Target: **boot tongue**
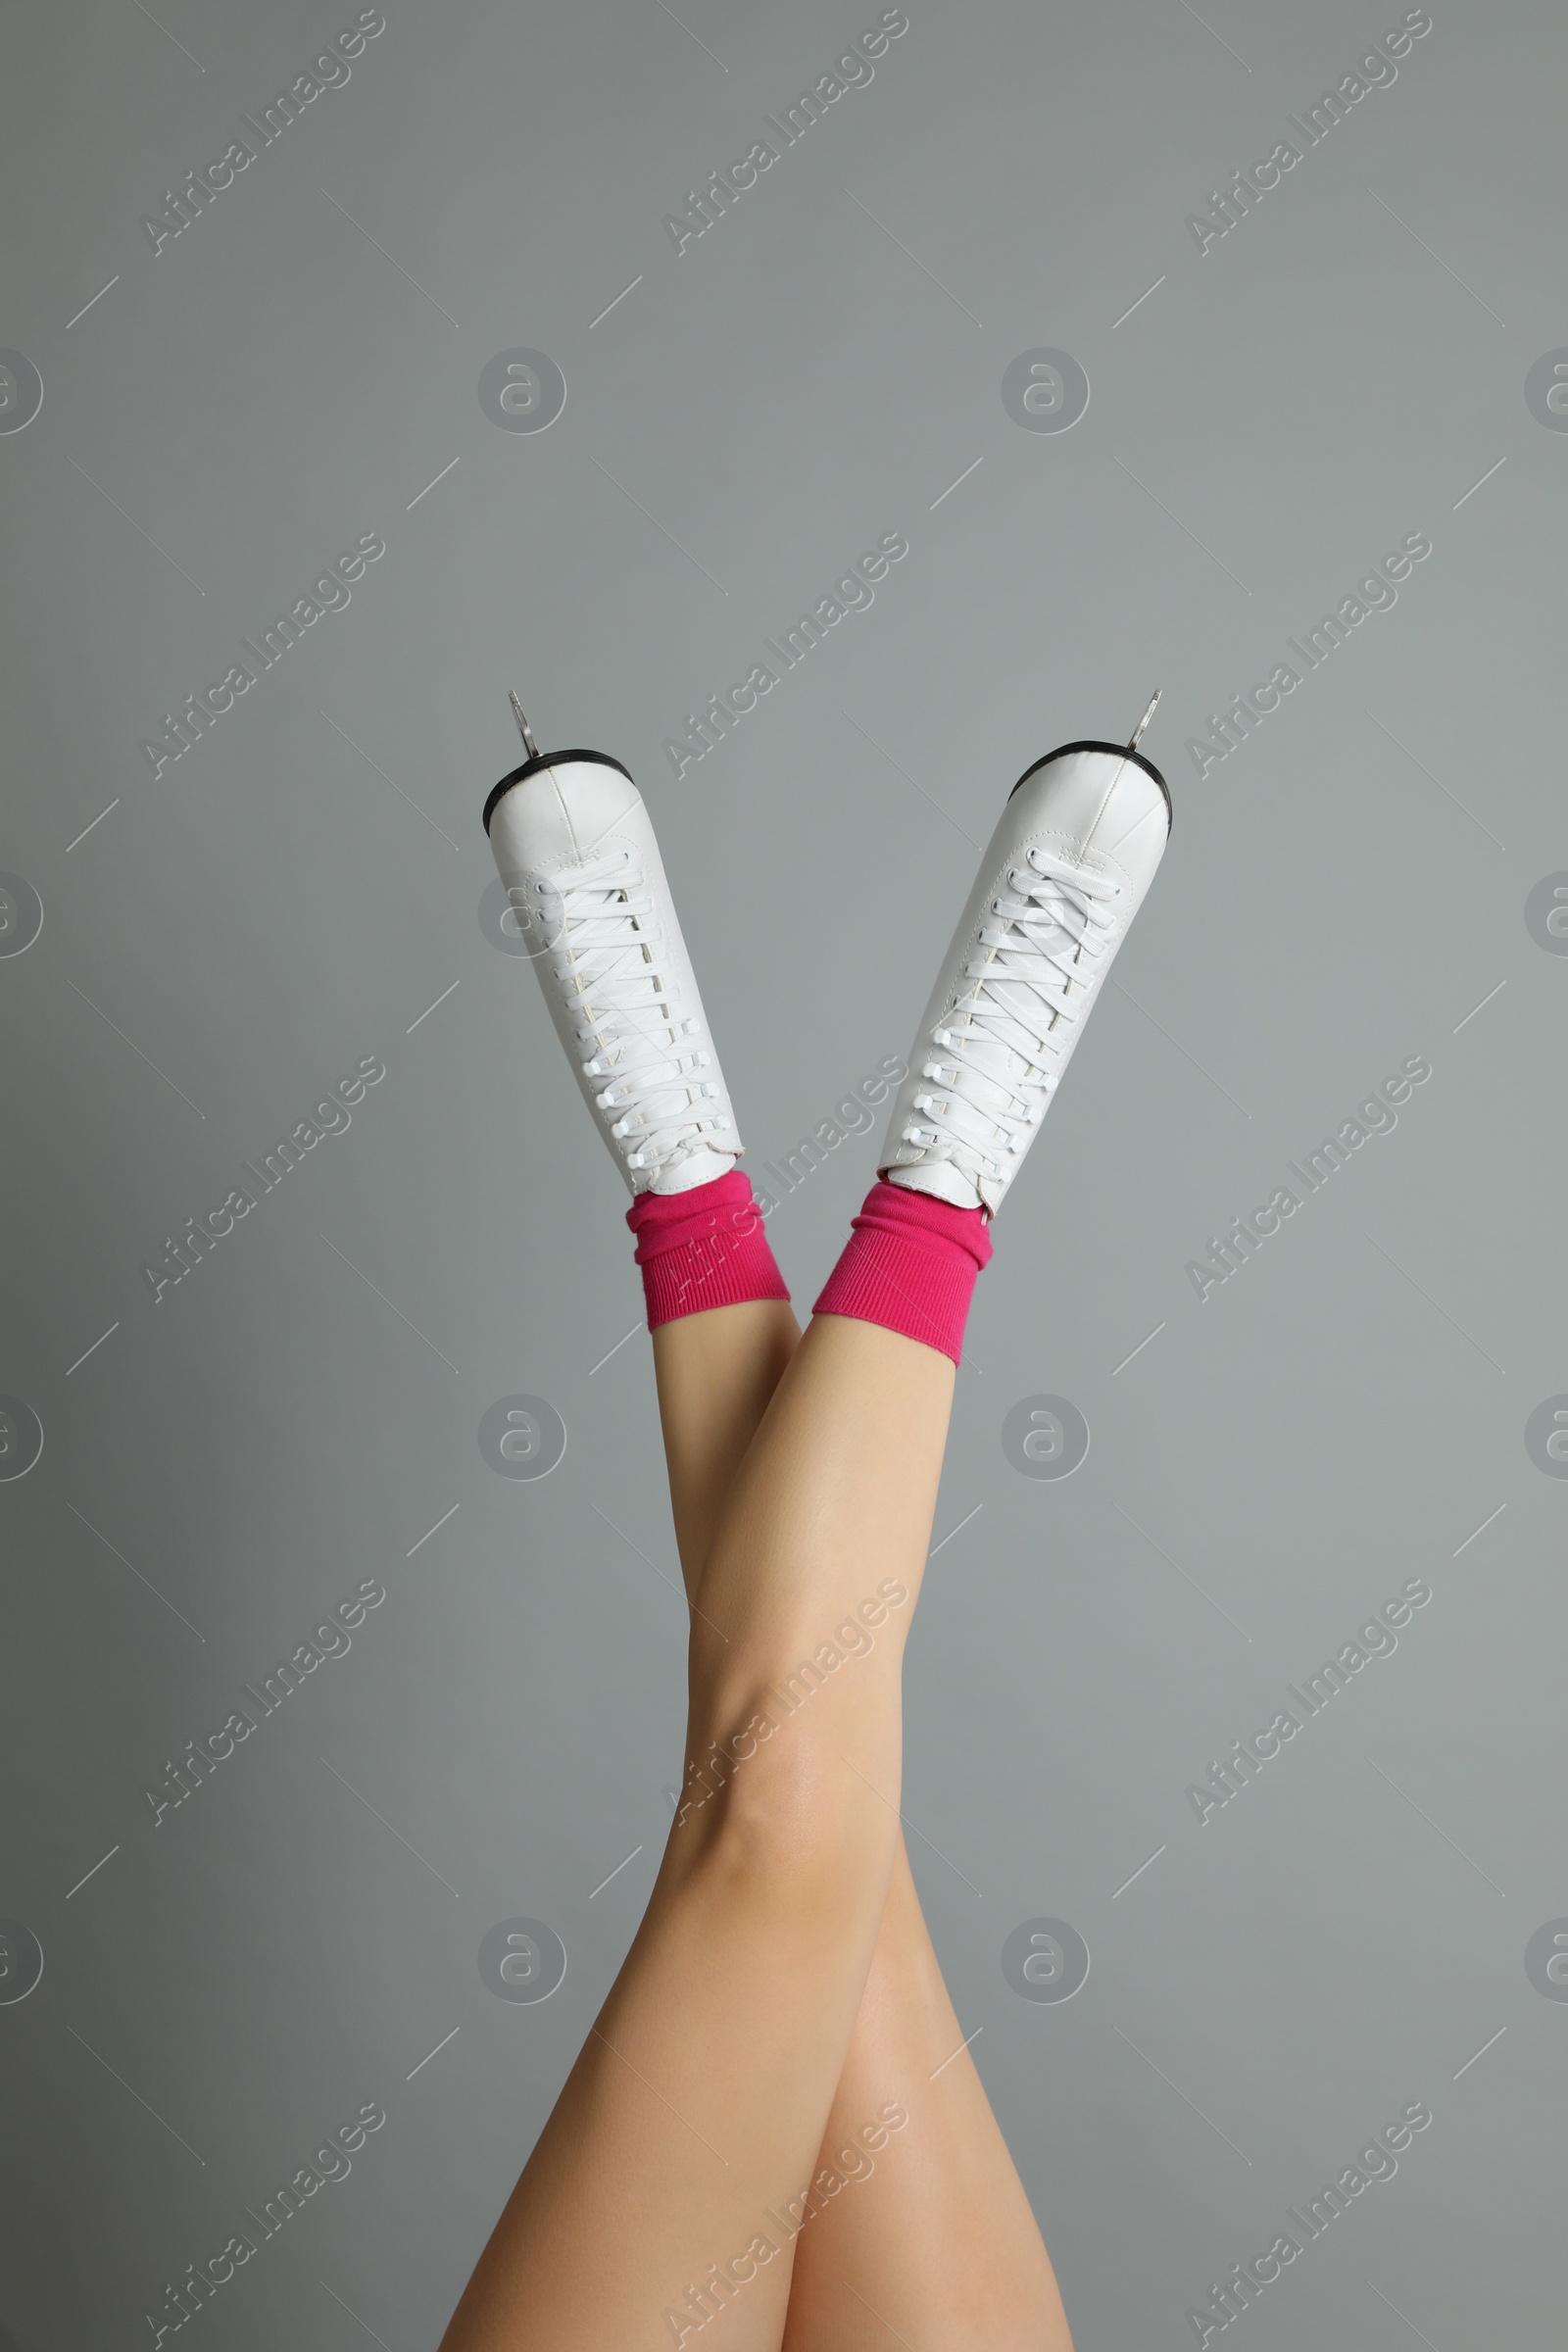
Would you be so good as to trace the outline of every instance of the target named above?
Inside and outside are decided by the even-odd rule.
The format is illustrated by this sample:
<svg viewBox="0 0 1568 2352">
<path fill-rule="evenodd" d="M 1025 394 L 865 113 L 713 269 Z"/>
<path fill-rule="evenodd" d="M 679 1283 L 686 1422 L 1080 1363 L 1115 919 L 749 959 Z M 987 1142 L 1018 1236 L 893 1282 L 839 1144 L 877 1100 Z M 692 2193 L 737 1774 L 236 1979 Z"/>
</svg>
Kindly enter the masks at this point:
<svg viewBox="0 0 1568 2352">
<path fill-rule="evenodd" d="M 662 1195 L 676 1195 L 717 1180 L 739 1164 L 736 1155 L 719 1153 L 703 1145 L 679 1149 L 659 1173 L 650 1189 Z"/>
</svg>

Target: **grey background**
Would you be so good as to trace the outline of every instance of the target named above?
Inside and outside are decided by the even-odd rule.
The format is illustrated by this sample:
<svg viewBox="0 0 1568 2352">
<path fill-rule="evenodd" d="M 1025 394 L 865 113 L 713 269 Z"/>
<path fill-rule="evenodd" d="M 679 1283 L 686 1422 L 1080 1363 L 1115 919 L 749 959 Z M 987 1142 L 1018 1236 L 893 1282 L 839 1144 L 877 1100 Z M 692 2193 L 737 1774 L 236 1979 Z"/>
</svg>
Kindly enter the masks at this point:
<svg viewBox="0 0 1568 2352">
<path fill-rule="evenodd" d="M 1185 2312 L 1412 2100 L 1434 2125 L 1237 2326 L 1257 2348 L 1541 2347 L 1560 2317 L 1566 2007 L 1528 1981 L 1526 1942 L 1568 1906 L 1561 1829 L 1564 1487 L 1525 1452 L 1528 1413 L 1568 1387 L 1562 1324 L 1562 960 L 1525 928 L 1531 887 L 1566 867 L 1559 696 L 1567 442 L 1526 407 L 1526 370 L 1562 343 L 1561 12 L 1434 1 L 1434 30 L 1250 215 L 1201 256 L 1184 221 L 1402 15 L 1345 5 L 933 6 L 724 219 L 678 256 L 662 222 L 879 12 L 601 0 L 564 12 L 387 0 L 385 34 L 187 230 L 155 256 L 138 218 L 301 72 L 353 7 L 65 6 L 16 23 L 0 114 L 11 238 L 0 337 L 40 370 L 42 411 L 0 448 L 9 549 L 6 867 L 40 895 L 42 934 L 0 969 L 10 1166 L 0 1386 L 40 1417 L 43 1456 L 0 1496 L 7 1623 L 0 1909 L 42 1944 L 42 1982 L 0 2019 L 6 2328 L 24 2352 L 151 2341 L 144 2315 L 366 2101 L 387 2124 L 193 2323 L 214 2347 L 431 2345 L 628 1944 L 652 1878 L 679 1758 L 683 1621 L 623 1192 L 583 1122 L 525 963 L 484 939 L 482 795 L 516 757 L 512 683 L 541 738 L 621 757 L 653 807 L 754 1161 L 786 1151 L 909 1033 L 995 810 L 1022 766 L 1064 739 L 1122 735 L 1163 684 L 1149 750 L 1177 797 L 1171 851 L 980 1283 L 907 1691 L 910 1849 L 955 2001 L 1039 2213 L 1080 2348 L 1192 2343 Z M 1231 1804 L 1200 1827 L 1184 1789 L 1413 1575 L 1434 1591 L 1403 1636 Z M 888 531 L 910 554 L 721 747 L 676 781 L 661 741 Z M 387 1073 L 335 1136 L 156 1307 L 137 1268 L 364 1055 Z M 1409 1054 L 1434 1076 L 1249 1266 L 1200 1303 L 1184 1266 Z M 1434 553 L 1249 743 L 1200 780 L 1183 743 L 1409 532 Z M 364 532 L 388 550 L 333 613 L 156 782 L 137 744 Z M 366 1578 L 386 1602 L 186 1803 L 156 1826 L 142 1790 Z M 780 1204 L 769 1232 L 807 1306 L 872 1174 L 881 1115 Z M 1000 1446 L 1009 1408 L 1038 1393 L 1074 1400 L 1094 1442 L 1070 1480 L 1019 1477 Z M 1076 357 L 1093 396 L 1070 433 L 1021 431 L 1000 398 L 1007 364 L 1038 346 Z M 546 434 L 497 430 L 476 399 L 484 363 L 520 346 L 554 359 L 568 399 Z M 569 1440 L 547 1479 L 498 1478 L 476 1444 L 485 1409 L 517 1393 L 549 1399 Z M 548 2002 L 497 1999 L 477 1969 L 484 1935 L 519 1917 L 549 1926 L 569 1962 Z M 1093 1956 L 1071 2002 L 1019 1999 L 1000 1963 L 1014 1927 L 1065 1920 Z"/>
</svg>

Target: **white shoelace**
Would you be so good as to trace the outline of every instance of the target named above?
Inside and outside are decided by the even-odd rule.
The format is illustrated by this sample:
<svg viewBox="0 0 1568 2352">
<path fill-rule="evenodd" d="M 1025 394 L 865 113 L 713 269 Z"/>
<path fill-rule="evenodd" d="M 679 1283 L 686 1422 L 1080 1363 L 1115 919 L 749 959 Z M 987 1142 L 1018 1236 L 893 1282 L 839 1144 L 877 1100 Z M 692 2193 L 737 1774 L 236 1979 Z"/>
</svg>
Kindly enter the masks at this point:
<svg viewBox="0 0 1568 2352">
<path fill-rule="evenodd" d="M 665 940 L 655 901 L 630 848 L 619 847 L 586 865 L 535 885 L 540 913 L 545 917 L 553 974 L 577 1021 L 578 1043 L 595 1049 L 581 1066 L 586 1076 L 610 1081 L 594 1098 L 602 1111 L 617 1111 L 610 1129 L 631 1169 L 662 1169 L 677 1156 L 730 1128 L 729 1118 L 710 1105 L 721 1088 L 699 1074 L 712 1065 L 710 1053 L 687 1042 L 701 1035 L 702 1023 L 679 1012 L 680 985 L 669 982 L 662 961 Z"/>
<path fill-rule="evenodd" d="M 931 1039 L 942 1054 L 923 1063 L 921 1076 L 941 1083 L 942 1093 L 920 1093 L 913 1099 L 920 1118 L 906 1123 L 903 1139 L 923 1149 L 928 1158 L 949 1159 L 978 1188 L 981 1179 L 1005 1180 L 1043 1118 L 1076 1024 L 1093 999 L 1120 919 L 1104 909 L 1124 886 L 1036 846 L 1024 864 L 1007 869 L 1006 888 L 995 898 L 964 977 L 974 984 Z"/>
</svg>

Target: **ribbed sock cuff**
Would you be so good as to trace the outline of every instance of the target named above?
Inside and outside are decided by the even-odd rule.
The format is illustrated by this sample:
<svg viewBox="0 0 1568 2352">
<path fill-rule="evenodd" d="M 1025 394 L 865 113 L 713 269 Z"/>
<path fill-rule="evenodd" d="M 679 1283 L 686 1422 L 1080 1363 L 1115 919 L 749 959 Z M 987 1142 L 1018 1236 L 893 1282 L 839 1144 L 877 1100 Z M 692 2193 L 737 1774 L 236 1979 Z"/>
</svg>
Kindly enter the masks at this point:
<svg viewBox="0 0 1568 2352">
<path fill-rule="evenodd" d="M 760 1299 L 789 1299 L 790 1294 L 777 1267 L 747 1174 L 738 1166 L 712 1182 L 676 1195 L 641 1194 L 627 1212 L 626 1222 L 638 1241 L 634 1258 L 642 1272 L 650 1332 L 684 1316 L 726 1305 Z"/>
<path fill-rule="evenodd" d="M 852 1225 L 852 1236 L 813 1310 L 870 1321 L 924 1344 L 959 1362 L 964 1329 L 978 1272 L 989 1262 L 993 1250 L 982 1210 L 965 1210 L 879 1178 Z"/>
</svg>

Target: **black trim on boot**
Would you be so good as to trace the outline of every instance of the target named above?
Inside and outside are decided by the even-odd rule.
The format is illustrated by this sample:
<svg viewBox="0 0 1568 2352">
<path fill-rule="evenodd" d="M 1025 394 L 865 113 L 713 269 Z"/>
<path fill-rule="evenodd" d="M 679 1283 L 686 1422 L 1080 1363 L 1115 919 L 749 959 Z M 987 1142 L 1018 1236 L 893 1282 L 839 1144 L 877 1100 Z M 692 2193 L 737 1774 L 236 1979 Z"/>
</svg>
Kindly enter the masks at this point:
<svg viewBox="0 0 1568 2352">
<path fill-rule="evenodd" d="M 603 764 L 615 769 L 634 783 L 629 771 L 618 760 L 591 750 L 579 749 L 535 756 L 501 779 L 490 793 L 484 805 L 482 821 L 488 838 L 493 811 L 505 793 L 539 770 L 569 762 L 589 762 Z"/>
<path fill-rule="evenodd" d="M 1148 759 L 1124 745 L 1095 741 L 1079 741 L 1061 747 L 1033 763 L 1018 780 L 1008 797 L 1043 766 L 1071 754 L 1083 752 L 1096 752 L 1112 754 L 1132 762 L 1146 771 L 1158 785 L 1167 806 L 1167 835 L 1173 825 L 1173 806 L 1170 791 L 1162 774 Z"/>
</svg>

